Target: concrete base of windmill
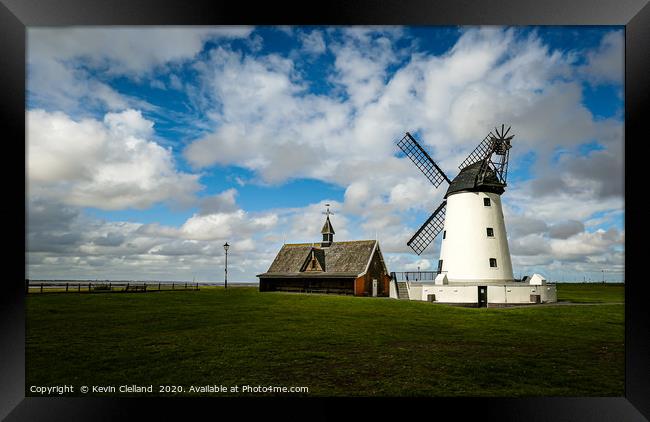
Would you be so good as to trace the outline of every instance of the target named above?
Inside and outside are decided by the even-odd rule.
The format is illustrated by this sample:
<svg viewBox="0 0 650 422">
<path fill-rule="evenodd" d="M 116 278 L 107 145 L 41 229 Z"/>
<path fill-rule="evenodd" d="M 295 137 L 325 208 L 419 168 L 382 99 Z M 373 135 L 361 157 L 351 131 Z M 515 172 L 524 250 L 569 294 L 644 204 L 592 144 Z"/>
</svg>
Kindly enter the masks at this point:
<svg viewBox="0 0 650 422">
<path fill-rule="evenodd" d="M 557 302 L 557 293 L 555 284 L 547 284 L 544 279 L 537 284 L 511 281 L 512 282 L 458 282 L 448 281 L 448 284 L 440 284 L 435 281 L 431 282 L 411 282 L 409 286 L 409 297 L 413 300 L 419 300 L 437 303 L 456 304 L 463 306 L 475 305 L 488 307 L 495 306 L 528 305 L 533 304 L 552 303 Z M 538 283 L 537 278 L 531 281 Z"/>
</svg>

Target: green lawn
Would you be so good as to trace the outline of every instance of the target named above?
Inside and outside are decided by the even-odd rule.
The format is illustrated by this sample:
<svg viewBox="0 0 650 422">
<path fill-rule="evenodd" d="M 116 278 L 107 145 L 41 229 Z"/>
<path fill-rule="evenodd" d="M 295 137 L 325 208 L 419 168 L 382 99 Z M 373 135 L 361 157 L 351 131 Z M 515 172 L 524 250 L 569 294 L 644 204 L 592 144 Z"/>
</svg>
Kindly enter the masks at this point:
<svg viewBox="0 0 650 422">
<path fill-rule="evenodd" d="M 568 301 L 578 303 L 604 303 L 602 302 L 612 303 L 617 302 L 624 303 L 624 283 L 579 283 L 571 284 L 565 283 L 557 284 L 558 301 Z"/>
<path fill-rule="evenodd" d="M 308 386 L 310 396 L 622 396 L 624 392 L 624 304 L 542 306 L 521 308 L 471 309 L 392 299 L 282 293 L 259 293 L 256 288 L 204 288 L 200 291 L 132 294 L 29 294 L 27 301 L 26 372 L 27 396 L 31 385 L 71 384 L 77 387 L 83 385 L 154 385 L 154 393 L 161 384 L 184 386 L 186 391 L 190 385 L 243 385 Z M 615 289 L 558 285 L 559 300 L 575 299 L 582 290 L 594 301 L 620 301 L 623 295 Z"/>
</svg>

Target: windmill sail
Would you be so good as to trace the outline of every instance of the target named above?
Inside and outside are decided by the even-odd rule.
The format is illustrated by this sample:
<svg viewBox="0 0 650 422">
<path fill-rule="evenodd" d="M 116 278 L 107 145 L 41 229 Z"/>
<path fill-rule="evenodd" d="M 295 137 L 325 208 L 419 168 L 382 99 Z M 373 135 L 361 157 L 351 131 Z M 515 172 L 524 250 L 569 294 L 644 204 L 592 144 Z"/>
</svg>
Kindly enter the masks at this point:
<svg viewBox="0 0 650 422">
<path fill-rule="evenodd" d="M 492 152 L 492 148 L 494 135 L 491 131 L 483 140 L 468 156 L 459 166 L 461 170 L 466 167 L 475 163 L 483 160 L 490 156 Z"/>
<path fill-rule="evenodd" d="M 406 134 L 397 144 L 400 148 L 425 175 L 436 188 L 445 180 L 449 183 L 451 182 L 444 173 L 435 163 L 428 154 L 408 132 Z"/>
<path fill-rule="evenodd" d="M 417 255 L 419 255 L 425 250 L 438 234 L 442 231 L 444 224 L 446 205 L 446 201 L 443 201 L 440 205 L 407 243 L 408 246 L 412 248 Z"/>
<path fill-rule="evenodd" d="M 467 190 L 475 191 L 479 188 L 490 192 L 503 193 L 506 183 L 509 153 L 514 135 L 507 136 L 510 131 L 510 127 L 506 130 L 503 124 L 501 130 L 495 128 L 494 133 L 490 132 L 459 166 L 461 171 L 452 182 L 437 165 L 428 154 L 408 132 L 398 143 L 399 147 L 409 158 L 426 176 L 436 188 L 445 180 L 450 184 L 445 199 L 451 193 Z M 444 228 L 446 201 L 443 201 L 434 212 L 406 244 L 419 256 Z"/>
</svg>

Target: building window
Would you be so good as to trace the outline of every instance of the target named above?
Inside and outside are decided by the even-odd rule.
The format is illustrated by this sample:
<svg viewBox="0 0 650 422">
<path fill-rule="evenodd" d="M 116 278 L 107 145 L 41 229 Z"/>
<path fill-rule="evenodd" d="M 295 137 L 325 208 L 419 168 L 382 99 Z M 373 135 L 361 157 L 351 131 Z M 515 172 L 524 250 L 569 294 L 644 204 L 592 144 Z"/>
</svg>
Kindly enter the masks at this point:
<svg viewBox="0 0 650 422">
<path fill-rule="evenodd" d="M 443 237 L 441 238 L 445 239 L 446 237 L 446 230 L 444 230 L 443 233 Z"/>
<path fill-rule="evenodd" d="M 490 267 L 496 268 L 497 266 L 497 262 L 496 258 L 490 258 Z"/>
<path fill-rule="evenodd" d="M 489 227 L 487 229 L 487 236 L 490 237 L 494 237 L 494 233 L 493 228 Z"/>
<path fill-rule="evenodd" d="M 442 272 L 443 260 L 439 260 L 438 265 L 438 271 L 436 271 L 440 274 Z"/>
<path fill-rule="evenodd" d="M 490 198 L 486 198 L 488 197 L 484 198 L 484 206 L 491 206 L 491 203 Z"/>
</svg>

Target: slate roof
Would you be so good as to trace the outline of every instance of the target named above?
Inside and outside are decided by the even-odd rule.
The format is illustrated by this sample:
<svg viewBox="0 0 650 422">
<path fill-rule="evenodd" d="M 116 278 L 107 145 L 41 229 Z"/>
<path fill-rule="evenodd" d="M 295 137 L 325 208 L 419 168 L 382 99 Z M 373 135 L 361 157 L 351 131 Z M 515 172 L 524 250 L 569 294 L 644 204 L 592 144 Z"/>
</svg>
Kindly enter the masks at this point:
<svg viewBox="0 0 650 422">
<path fill-rule="evenodd" d="M 377 243 L 377 240 L 360 240 L 354 241 L 333 242 L 329 247 L 322 248 L 319 243 L 293 244 L 284 244 L 266 273 L 260 274 L 257 277 L 283 277 L 287 278 L 300 277 L 356 277 L 364 273 L 372 257 L 372 253 Z M 316 252 L 316 257 L 325 271 L 301 271 L 313 248 Z"/>
<path fill-rule="evenodd" d="M 479 161 L 462 169 L 458 175 L 452 180 L 444 198 L 447 198 L 450 194 L 462 191 L 470 191 L 491 192 L 501 194 L 505 191 L 505 184 L 501 183 L 492 169 L 488 167 L 485 178 L 481 183 L 477 183 L 477 179 L 480 172 L 483 161 Z"/>
</svg>

